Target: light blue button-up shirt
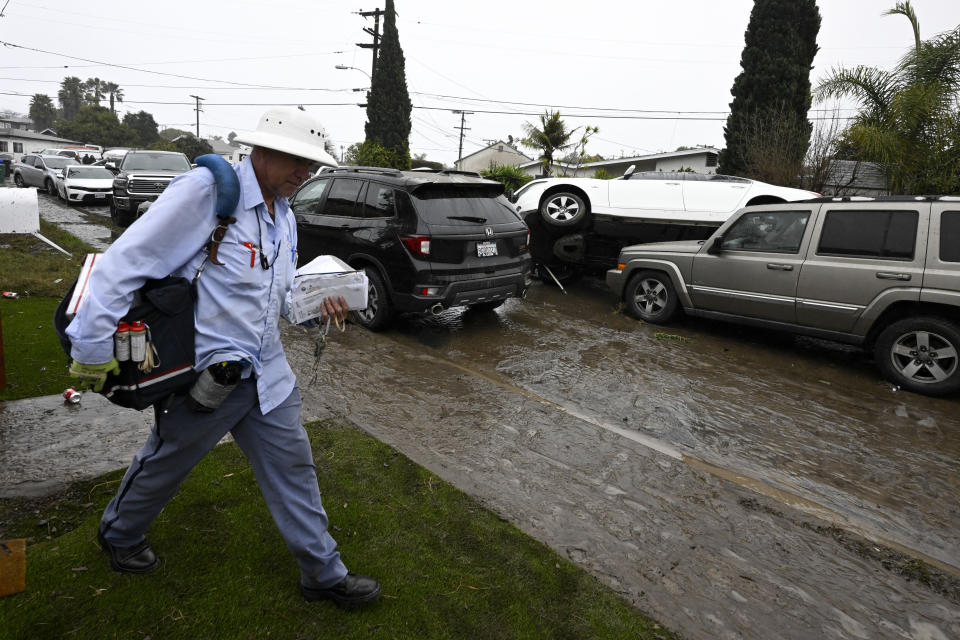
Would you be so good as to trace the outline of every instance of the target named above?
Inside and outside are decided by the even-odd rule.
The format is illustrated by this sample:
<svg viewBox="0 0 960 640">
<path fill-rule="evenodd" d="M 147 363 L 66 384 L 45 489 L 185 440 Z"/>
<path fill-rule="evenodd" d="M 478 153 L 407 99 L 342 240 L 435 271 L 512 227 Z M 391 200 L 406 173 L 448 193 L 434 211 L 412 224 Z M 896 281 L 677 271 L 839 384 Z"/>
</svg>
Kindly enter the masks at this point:
<svg viewBox="0 0 960 640">
<path fill-rule="evenodd" d="M 284 355 L 279 334 L 279 317 L 287 314 L 296 263 L 296 221 L 285 198 L 274 199 L 274 218 L 269 215 L 249 157 L 234 167 L 241 183 L 241 198 L 233 214 L 237 221 L 229 226 L 219 249 L 220 266 L 207 261 L 197 283 L 198 297 L 195 311 L 197 371 L 220 361 L 248 360 L 253 366 L 244 370 L 244 377 L 256 372 L 261 412 L 266 413 L 284 401 L 296 385 L 295 377 Z M 113 337 L 119 320 L 129 309 L 135 292 L 147 280 L 173 275 L 192 280 L 205 257 L 204 248 L 218 222 L 214 210 L 216 187 L 212 174 L 201 167 L 175 178 L 152 206 L 109 247 L 92 273 L 84 300 L 66 332 L 72 343 L 72 357 L 79 362 L 95 364 L 109 361 L 113 356 Z M 261 249 L 272 266 L 264 271 L 260 258 Z"/>
</svg>

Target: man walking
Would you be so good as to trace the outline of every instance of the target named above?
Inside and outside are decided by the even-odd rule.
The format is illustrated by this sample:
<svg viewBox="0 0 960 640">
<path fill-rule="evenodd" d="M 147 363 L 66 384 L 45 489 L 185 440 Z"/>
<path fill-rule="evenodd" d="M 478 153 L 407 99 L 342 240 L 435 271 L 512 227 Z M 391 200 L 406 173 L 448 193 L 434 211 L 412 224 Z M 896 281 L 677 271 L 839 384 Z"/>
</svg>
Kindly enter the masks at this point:
<svg viewBox="0 0 960 640">
<path fill-rule="evenodd" d="M 342 607 L 358 607 L 376 601 L 381 590 L 377 580 L 348 572 L 328 531 L 328 519 L 321 502 L 309 441 L 301 423 L 301 396 L 280 342 L 278 320 L 287 308 L 297 257 L 296 223 L 287 201 L 316 163 L 335 166 L 337 162 L 325 152 L 321 124 L 301 109 L 277 108 L 266 111 L 254 132 L 236 139 L 255 148 L 235 169 L 241 187 L 240 198 L 215 253 L 204 250 L 218 222 L 213 212 L 218 189 L 210 171 L 196 169 L 174 179 L 145 215 L 128 228 L 104 254 L 89 280 L 87 297 L 66 332 L 72 343 L 70 371 L 80 387 L 101 387 L 108 373 L 117 369 L 112 338 L 135 293 L 146 280 L 174 275 L 196 280 L 195 328 L 196 370 L 202 373 L 190 395 L 173 397 L 156 407 L 156 424 L 147 442 L 135 457 L 101 519 L 97 536 L 115 571 L 147 574 L 160 562 L 144 537 L 147 529 L 193 467 L 229 431 L 248 459 L 272 516 L 301 569 L 300 593 L 308 600 L 330 599 Z M 324 315 L 342 320 L 348 312 L 342 298 L 324 300 Z"/>
</svg>

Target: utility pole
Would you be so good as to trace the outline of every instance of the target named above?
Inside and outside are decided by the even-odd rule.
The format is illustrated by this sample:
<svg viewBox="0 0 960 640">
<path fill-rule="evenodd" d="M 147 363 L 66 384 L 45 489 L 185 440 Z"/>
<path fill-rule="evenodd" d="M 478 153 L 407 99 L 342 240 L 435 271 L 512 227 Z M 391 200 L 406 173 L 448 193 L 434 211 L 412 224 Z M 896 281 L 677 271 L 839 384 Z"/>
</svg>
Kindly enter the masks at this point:
<svg viewBox="0 0 960 640">
<path fill-rule="evenodd" d="M 200 113 L 202 110 L 200 103 L 204 98 L 194 95 L 189 95 L 196 100 L 196 134 L 197 140 L 200 140 Z"/>
<path fill-rule="evenodd" d="M 464 131 L 471 129 L 465 127 L 465 115 L 471 115 L 475 112 L 469 112 L 458 110 L 454 110 L 451 112 L 461 115 L 461 122 L 459 127 L 454 127 L 455 129 L 459 128 L 460 132 L 459 146 L 458 159 L 457 163 L 459 167 L 462 158 L 463 141 L 464 135 Z"/>
<path fill-rule="evenodd" d="M 371 82 L 375 72 L 380 42 L 380 18 L 385 12 L 378 8 L 372 11 L 361 11 L 356 13 L 366 18 L 372 16 L 374 19 L 374 25 L 373 30 L 365 26 L 363 30 L 368 34 L 373 36 L 373 43 L 357 43 L 358 47 L 372 49 Z"/>
</svg>

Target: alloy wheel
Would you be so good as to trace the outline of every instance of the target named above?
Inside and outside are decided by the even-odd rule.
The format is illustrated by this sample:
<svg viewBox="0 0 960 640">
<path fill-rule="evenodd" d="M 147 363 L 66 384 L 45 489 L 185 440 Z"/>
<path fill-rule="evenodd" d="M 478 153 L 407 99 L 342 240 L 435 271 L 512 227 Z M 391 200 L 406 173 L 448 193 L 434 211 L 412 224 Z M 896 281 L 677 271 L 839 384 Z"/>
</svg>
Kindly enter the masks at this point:
<svg viewBox="0 0 960 640">
<path fill-rule="evenodd" d="M 890 356 L 894 367 L 903 377 L 922 384 L 938 383 L 947 380 L 957 371 L 958 363 L 957 346 L 952 344 L 948 339 L 936 333 L 922 330 L 915 330 L 903 334 L 894 342 L 890 350 Z"/>
</svg>

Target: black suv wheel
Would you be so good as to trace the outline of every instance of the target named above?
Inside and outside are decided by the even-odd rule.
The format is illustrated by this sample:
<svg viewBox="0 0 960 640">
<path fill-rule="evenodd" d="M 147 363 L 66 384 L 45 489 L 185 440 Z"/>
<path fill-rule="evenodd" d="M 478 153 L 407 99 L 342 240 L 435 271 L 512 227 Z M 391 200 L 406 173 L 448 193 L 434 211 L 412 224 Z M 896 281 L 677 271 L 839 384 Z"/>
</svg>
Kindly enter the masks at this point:
<svg viewBox="0 0 960 640">
<path fill-rule="evenodd" d="M 353 311 L 354 320 L 359 324 L 372 331 L 380 331 L 389 326 L 393 316 L 393 310 L 389 299 L 389 295 L 382 279 L 377 271 L 371 268 L 364 269 L 368 279 L 368 305 L 366 309 Z"/>
<path fill-rule="evenodd" d="M 877 339 L 874 352 L 876 363 L 885 377 L 905 389 L 927 395 L 946 395 L 960 390 L 960 365 L 957 358 L 960 353 L 960 326 L 953 322 L 942 318 L 921 316 L 897 321 L 886 328 Z"/>
<path fill-rule="evenodd" d="M 670 278 L 662 272 L 650 271 L 642 271 L 632 276 L 624 292 L 626 306 L 630 314 L 636 318 L 652 324 L 664 324 L 670 321 L 676 314 L 678 306 L 678 300 Z"/>
</svg>

